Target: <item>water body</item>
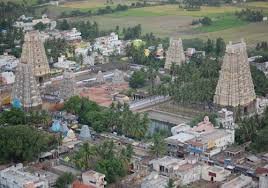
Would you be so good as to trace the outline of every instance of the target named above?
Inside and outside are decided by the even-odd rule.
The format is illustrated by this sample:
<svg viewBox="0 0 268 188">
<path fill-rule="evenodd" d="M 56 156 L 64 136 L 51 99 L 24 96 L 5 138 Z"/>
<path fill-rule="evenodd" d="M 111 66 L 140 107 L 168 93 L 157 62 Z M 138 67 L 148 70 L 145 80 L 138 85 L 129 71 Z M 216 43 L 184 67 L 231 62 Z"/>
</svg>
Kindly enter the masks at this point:
<svg viewBox="0 0 268 188">
<path fill-rule="evenodd" d="M 151 135 L 160 130 L 164 130 L 165 131 L 170 135 L 171 135 L 171 129 L 174 125 L 175 126 L 177 125 L 172 123 L 156 120 L 154 119 L 150 119 L 150 122 L 148 132 L 149 133 L 146 133 Z"/>
<path fill-rule="evenodd" d="M 189 117 L 179 115 L 165 112 L 156 110 L 151 110 L 147 111 L 149 119 L 151 120 L 149 125 L 148 134 L 152 134 L 160 130 L 164 130 L 167 131 L 171 136 L 171 128 L 182 123 L 186 123 L 191 121 L 191 118 Z"/>
</svg>

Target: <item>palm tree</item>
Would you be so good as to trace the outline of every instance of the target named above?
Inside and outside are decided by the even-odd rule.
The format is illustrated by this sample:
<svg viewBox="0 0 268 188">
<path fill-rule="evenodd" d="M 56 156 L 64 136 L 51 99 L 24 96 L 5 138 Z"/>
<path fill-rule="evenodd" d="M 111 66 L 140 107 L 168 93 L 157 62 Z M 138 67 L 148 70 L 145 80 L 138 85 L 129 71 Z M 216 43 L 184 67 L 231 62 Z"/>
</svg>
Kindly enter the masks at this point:
<svg viewBox="0 0 268 188">
<path fill-rule="evenodd" d="M 150 152 L 152 156 L 156 157 L 160 157 L 164 155 L 166 152 L 166 148 L 167 150 L 165 142 L 163 138 L 159 133 L 155 133 L 153 136 L 153 144 L 150 148 Z"/>
<path fill-rule="evenodd" d="M 92 163 L 91 162 L 96 153 L 95 148 L 91 146 L 87 143 L 86 143 L 84 144 L 83 144 L 79 151 L 76 153 L 73 159 L 73 160 L 75 164 L 78 168 L 83 169 L 85 170 L 90 168 Z"/>
<path fill-rule="evenodd" d="M 166 184 L 165 188 L 175 188 L 174 180 L 170 178 L 169 179 L 167 185 Z"/>
</svg>

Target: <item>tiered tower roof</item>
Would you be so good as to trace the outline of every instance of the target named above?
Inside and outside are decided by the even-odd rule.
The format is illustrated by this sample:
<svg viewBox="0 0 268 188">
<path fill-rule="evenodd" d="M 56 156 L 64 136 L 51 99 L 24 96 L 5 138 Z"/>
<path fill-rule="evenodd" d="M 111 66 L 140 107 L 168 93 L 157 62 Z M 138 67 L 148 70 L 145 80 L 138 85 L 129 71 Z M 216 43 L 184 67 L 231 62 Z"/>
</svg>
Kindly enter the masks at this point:
<svg viewBox="0 0 268 188">
<path fill-rule="evenodd" d="M 170 40 L 170 44 L 168 49 L 166 53 L 165 69 L 170 69 L 173 63 L 176 65 L 180 65 L 184 63 L 185 63 L 185 56 L 184 52 L 181 38 L 177 39 L 179 40 L 171 39 Z"/>
<path fill-rule="evenodd" d="M 112 81 L 114 83 L 120 83 L 124 82 L 124 73 L 121 71 L 117 69 L 114 71 L 114 75 Z"/>
<path fill-rule="evenodd" d="M 74 73 L 70 70 L 69 71 L 65 71 L 63 74 L 63 80 L 61 81 L 60 92 L 60 97 L 63 99 L 68 99 L 76 94 L 76 82 Z"/>
<path fill-rule="evenodd" d="M 22 63 L 18 63 L 16 70 L 16 75 L 15 82 L 12 89 L 12 101 L 18 99 L 23 107 L 26 108 L 30 108 L 38 106 L 42 104 L 40 93 L 35 77 L 34 77 L 32 65 L 25 62 L 20 62 Z"/>
<path fill-rule="evenodd" d="M 22 61 L 24 61 L 33 66 L 34 76 L 37 77 L 42 77 L 45 75 L 49 74 L 50 71 L 48 62 L 44 47 L 39 31 L 30 31 L 25 34 L 23 47 L 22 48 L 22 52 L 21 57 Z"/>
<path fill-rule="evenodd" d="M 231 41 L 226 47 L 225 55 L 224 57 L 216 90 L 214 98 L 214 103 L 223 106 L 233 106 L 231 107 L 245 106 L 249 105 L 253 101 L 254 101 L 256 97 L 254 89 L 253 81 L 252 80 L 246 47 L 246 44 L 243 40 L 239 43 L 233 45 Z"/>
</svg>

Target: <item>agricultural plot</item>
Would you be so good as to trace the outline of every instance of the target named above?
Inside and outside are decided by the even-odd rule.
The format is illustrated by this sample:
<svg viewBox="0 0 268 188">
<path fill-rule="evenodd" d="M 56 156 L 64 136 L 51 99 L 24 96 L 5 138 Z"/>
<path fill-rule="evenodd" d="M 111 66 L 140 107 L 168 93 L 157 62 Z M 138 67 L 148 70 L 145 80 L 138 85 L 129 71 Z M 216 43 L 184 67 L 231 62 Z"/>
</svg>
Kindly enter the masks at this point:
<svg viewBox="0 0 268 188">
<path fill-rule="evenodd" d="M 135 0 L 113 0 L 113 3 L 107 3 L 107 1 L 105 0 L 85 0 L 81 1 L 74 1 L 66 2 L 60 5 L 60 7 L 70 9 L 88 10 L 93 10 L 104 7 L 109 6 L 113 7 L 119 4 L 124 5 L 129 5 L 134 2 L 138 2 Z"/>
<path fill-rule="evenodd" d="M 146 7 L 133 9 L 129 9 L 128 11 L 114 12 L 116 13 L 97 16 L 78 18 L 69 18 L 74 21 L 81 20 L 97 21 L 101 29 L 107 30 L 114 29 L 118 24 L 121 28 L 126 27 L 134 26 L 141 23 L 144 33 L 152 32 L 158 36 L 162 37 L 179 36 L 183 38 L 193 38 L 200 37 L 205 39 L 209 37 L 215 38 L 222 37 L 226 40 L 237 40 L 242 37 L 243 37 L 254 43 L 267 39 L 268 23 L 257 23 L 251 24 L 245 21 L 239 20 L 234 14 L 235 12 L 246 8 L 261 9 L 264 13 L 268 15 L 268 2 L 252 2 L 241 5 L 241 4 L 234 6 L 208 7 L 204 6 L 198 11 L 187 11 L 179 7 L 179 5 L 167 5 Z M 66 11 L 78 9 L 82 11 L 85 11 L 106 6 L 106 0 L 88 0 L 86 1 L 78 1 L 66 3 L 57 8 L 59 13 L 63 8 Z M 191 25 L 192 21 L 206 16 L 210 17 L 213 21 L 211 25 L 207 26 L 199 26 L 199 27 Z M 124 2 L 129 4 L 134 1 L 129 0 L 125 1 L 121 0 L 114 0 L 115 4 Z"/>
</svg>

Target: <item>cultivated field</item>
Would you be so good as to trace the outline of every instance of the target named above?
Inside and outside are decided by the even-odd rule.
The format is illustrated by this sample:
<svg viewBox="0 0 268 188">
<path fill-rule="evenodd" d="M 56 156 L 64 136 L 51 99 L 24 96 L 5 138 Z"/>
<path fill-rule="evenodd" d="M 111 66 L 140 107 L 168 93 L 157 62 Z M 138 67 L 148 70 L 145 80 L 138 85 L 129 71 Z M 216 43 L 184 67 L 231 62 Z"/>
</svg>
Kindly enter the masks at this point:
<svg viewBox="0 0 268 188">
<path fill-rule="evenodd" d="M 194 38 L 199 37 L 205 39 L 209 37 L 213 38 L 222 37 L 226 40 L 237 40 L 242 37 L 247 39 L 251 43 L 255 43 L 263 40 L 267 40 L 268 23 L 250 23 L 237 19 L 234 13 L 244 8 L 251 8 L 261 10 L 268 16 L 268 2 L 250 2 L 252 3 L 241 4 L 234 6 L 208 7 L 201 7 L 201 11 L 187 11 L 179 7 L 179 5 L 167 5 L 146 7 L 133 9 L 129 9 L 128 11 L 116 12 L 112 14 L 88 17 L 70 18 L 71 21 L 84 20 L 95 21 L 99 24 L 100 28 L 105 30 L 114 29 L 117 24 L 120 28 L 132 26 L 139 24 L 142 24 L 143 33 L 152 32 L 158 36 L 162 37 L 179 36 L 183 38 Z M 92 10 L 107 6 L 106 0 L 87 0 L 85 1 L 80 1 L 68 2 L 56 7 L 49 8 L 49 11 L 58 13 L 65 11 L 79 10 L 84 11 Z M 203 17 L 205 16 L 210 17 L 213 21 L 212 25 L 199 27 L 191 25 L 192 21 Z M 128 0 L 113 0 L 114 4 L 108 6 L 113 6 L 119 3 L 124 4 L 129 4 L 136 1 Z"/>
</svg>

